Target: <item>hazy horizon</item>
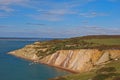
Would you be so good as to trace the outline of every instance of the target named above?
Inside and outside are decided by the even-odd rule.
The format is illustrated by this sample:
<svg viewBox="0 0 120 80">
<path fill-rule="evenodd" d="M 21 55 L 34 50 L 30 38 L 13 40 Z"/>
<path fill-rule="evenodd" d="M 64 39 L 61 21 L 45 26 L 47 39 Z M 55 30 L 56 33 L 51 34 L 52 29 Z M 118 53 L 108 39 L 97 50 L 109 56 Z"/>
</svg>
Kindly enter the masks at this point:
<svg viewBox="0 0 120 80">
<path fill-rule="evenodd" d="M 87 35 L 79 36 L 67 37 L 0 37 L 0 39 L 60 39 L 71 38 L 78 37 L 91 36 L 120 36 L 119 34 L 117 35 Z"/>
</svg>

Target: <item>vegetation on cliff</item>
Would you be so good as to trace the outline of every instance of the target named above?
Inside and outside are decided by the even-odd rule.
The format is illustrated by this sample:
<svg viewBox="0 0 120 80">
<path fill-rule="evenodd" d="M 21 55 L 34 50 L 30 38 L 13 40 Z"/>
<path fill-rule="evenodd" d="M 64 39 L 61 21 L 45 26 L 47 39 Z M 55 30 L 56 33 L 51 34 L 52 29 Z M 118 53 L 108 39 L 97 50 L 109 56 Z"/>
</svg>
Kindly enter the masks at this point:
<svg viewBox="0 0 120 80">
<path fill-rule="evenodd" d="M 101 35 L 99 36 L 90 36 L 78 37 L 66 39 L 60 40 L 56 39 L 48 41 L 39 42 L 32 44 L 34 45 L 34 49 L 35 49 L 39 51 L 35 54 L 38 56 L 43 56 L 43 57 L 48 55 L 51 54 L 52 54 L 59 50 L 66 50 L 81 49 L 97 49 L 101 50 L 108 49 L 120 49 L 120 36 L 118 35 L 114 36 L 116 35 L 112 36 Z"/>
<path fill-rule="evenodd" d="M 49 79 L 52 80 L 120 80 L 120 60 L 114 60 L 110 62 L 101 67 L 101 66 L 96 67 L 95 69 L 89 72 L 82 73 L 78 74 L 73 74 L 65 76 L 54 78 L 56 79 Z"/>
</svg>

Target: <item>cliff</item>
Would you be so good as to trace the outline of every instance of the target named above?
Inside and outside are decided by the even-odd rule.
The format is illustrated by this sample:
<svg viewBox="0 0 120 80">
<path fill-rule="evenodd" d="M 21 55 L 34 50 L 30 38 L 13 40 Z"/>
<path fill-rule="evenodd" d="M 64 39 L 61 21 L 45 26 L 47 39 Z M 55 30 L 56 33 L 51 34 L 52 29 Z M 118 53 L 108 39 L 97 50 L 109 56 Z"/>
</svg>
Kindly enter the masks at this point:
<svg viewBox="0 0 120 80">
<path fill-rule="evenodd" d="M 23 58 L 36 61 L 42 63 L 57 67 L 61 68 L 75 72 L 84 72 L 89 71 L 93 68 L 95 67 L 93 66 L 99 65 L 103 63 L 105 63 L 111 60 L 115 59 L 117 59 L 115 60 L 120 59 L 120 50 L 102 50 L 102 51 L 95 49 L 85 49 L 69 50 L 60 50 L 43 58 L 41 59 L 38 57 L 37 56 L 35 53 L 39 52 L 33 48 L 32 47 L 34 46 L 31 46 L 31 49 L 30 47 L 28 48 L 22 48 L 22 49 L 11 52 L 10 53 L 10 54 Z"/>
<path fill-rule="evenodd" d="M 84 72 L 89 71 L 95 67 L 95 66 L 103 64 L 110 61 L 111 60 L 119 60 L 120 58 L 120 36 L 88 36 L 86 37 L 79 37 L 67 39 L 61 40 L 56 40 L 58 39 L 48 41 L 38 42 L 32 43 L 34 44 L 26 45 L 24 48 L 10 52 L 10 54 L 15 55 L 15 56 L 30 60 L 36 61 L 41 63 L 46 64 L 57 67 L 71 71 L 76 72 Z"/>
<path fill-rule="evenodd" d="M 58 51 L 55 53 L 51 55 L 47 56 L 39 61 L 43 62 L 41 63 L 49 64 L 55 66 L 61 67 L 69 70 L 72 70 L 76 72 L 83 72 L 91 70 L 94 66 L 99 65 L 106 62 L 111 60 L 112 59 L 120 59 L 120 50 L 105 50 L 101 51 L 94 49 L 81 49 L 79 50 L 62 50 Z"/>
</svg>

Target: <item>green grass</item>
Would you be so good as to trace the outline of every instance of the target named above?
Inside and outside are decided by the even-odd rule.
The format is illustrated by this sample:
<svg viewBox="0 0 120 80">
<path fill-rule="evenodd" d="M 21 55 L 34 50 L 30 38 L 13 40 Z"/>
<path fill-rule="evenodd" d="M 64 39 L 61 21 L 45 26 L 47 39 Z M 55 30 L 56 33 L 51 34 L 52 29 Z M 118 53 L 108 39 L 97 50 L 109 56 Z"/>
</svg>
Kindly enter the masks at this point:
<svg viewBox="0 0 120 80">
<path fill-rule="evenodd" d="M 82 73 L 78 74 L 73 74 L 61 77 L 60 77 L 56 79 L 50 79 L 53 80 L 120 80 L 120 60 L 116 61 L 112 61 L 109 63 L 104 65 L 104 67 L 102 67 L 100 66 L 93 70 L 89 72 Z M 65 79 L 62 79 L 63 78 Z"/>
<path fill-rule="evenodd" d="M 116 39 L 112 38 L 108 39 L 94 39 L 84 40 L 90 43 L 91 42 L 98 44 L 105 45 L 120 45 L 120 38 Z"/>
<path fill-rule="evenodd" d="M 61 40 L 56 39 L 48 41 L 44 41 L 39 43 L 35 43 L 34 46 L 34 50 L 35 48 L 37 52 L 38 50 L 38 53 L 35 53 L 39 56 L 43 56 L 42 57 L 46 56 L 50 54 L 52 54 L 59 50 L 67 50 L 82 49 L 97 49 L 101 50 L 108 49 L 120 49 L 120 36 L 83 36 L 85 37 L 80 37 L 72 38 Z M 47 49 L 43 51 L 42 49 Z"/>
<path fill-rule="evenodd" d="M 106 68 L 107 67 L 111 66 L 109 67 L 115 67 L 118 73 L 120 73 L 120 60 L 116 61 L 112 61 L 111 63 L 106 64 Z"/>
</svg>

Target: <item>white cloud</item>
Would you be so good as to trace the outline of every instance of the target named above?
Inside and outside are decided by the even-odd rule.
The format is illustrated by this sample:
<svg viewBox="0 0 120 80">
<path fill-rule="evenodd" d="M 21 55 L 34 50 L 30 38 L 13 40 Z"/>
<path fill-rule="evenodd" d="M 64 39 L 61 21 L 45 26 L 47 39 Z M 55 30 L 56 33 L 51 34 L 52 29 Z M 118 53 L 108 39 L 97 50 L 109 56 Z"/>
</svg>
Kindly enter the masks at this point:
<svg viewBox="0 0 120 80">
<path fill-rule="evenodd" d="M 68 9 L 70 8 L 64 8 L 66 9 L 60 8 L 61 9 L 57 8 L 59 9 L 54 9 L 44 10 L 40 9 L 36 11 L 38 11 L 38 14 L 35 14 L 31 15 L 33 18 L 41 20 L 55 21 L 63 20 L 66 15 L 74 15 L 83 17 L 90 18 L 102 16 L 109 16 L 107 14 L 100 12 L 102 13 L 98 12 L 100 13 L 94 11 L 90 12 L 85 12 L 87 13 L 80 12 L 76 10 Z"/>
<path fill-rule="evenodd" d="M 38 14 L 34 15 L 28 15 L 31 17 L 35 19 L 41 20 L 54 21 L 58 21 L 62 20 L 62 17 L 58 15 L 56 15 L 50 14 L 52 15 L 46 14 Z"/>
<path fill-rule="evenodd" d="M 5 12 L 13 12 L 13 11 L 17 11 L 12 6 L 15 5 L 16 6 L 16 5 L 22 6 L 27 8 L 34 9 L 34 10 L 37 9 L 39 11 L 38 13 L 32 15 L 37 19 L 43 19 L 43 20 L 53 20 L 53 21 L 56 21 L 56 20 L 61 20 L 61 17 L 66 14 L 76 14 L 76 12 L 72 10 L 74 8 L 83 5 L 90 2 L 92 2 L 96 0 L 75 0 L 75 1 L 64 1 L 64 2 L 58 2 L 58 1 L 50 1 L 50 0 L 0 0 L 0 10 L 6 11 Z M 36 15 L 36 14 L 39 14 L 39 12 L 42 12 L 41 10 L 44 10 L 42 14 L 39 15 Z M 45 7 L 48 8 L 48 10 L 45 9 Z M 35 15 L 37 16 L 35 17 Z M 44 16 L 43 18 L 42 16 Z M 53 19 L 50 19 L 53 18 Z M 47 18 L 47 17 L 49 17 Z M 39 10 L 38 9 L 39 9 Z M 46 16 L 46 17 L 45 16 Z"/>
<path fill-rule="evenodd" d="M 80 13 L 79 15 L 83 17 L 86 17 L 90 18 L 100 16 L 107 16 L 107 14 L 103 13 L 92 12 L 88 12 L 86 13 Z"/>
<path fill-rule="evenodd" d="M 69 15 L 67 14 L 71 15 L 76 14 L 78 13 L 75 11 L 74 11 L 67 9 L 53 9 L 49 10 L 38 10 L 38 14 L 30 15 L 32 17 L 36 19 L 43 20 L 54 21 L 58 21 L 63 19 L 64 17 L 64 15 Z"/>
<path fill-rule="evenodd" d="M 86 35 L 115 35 L 120 34 L 120 28 L 107 28 L 103 27 L 93 26 L 87 25 L 89 26 L 85 26 L 73 27 L 72 29 L 62 30 L 61 34 L 62 33 L 64 33 L 64 35 L 71 37 L 75 36 Z"/>
<path fill-rule="evenodd" d="M 12 27 L 13 28 L 8 35 L 17 35 L 21 36 L 19 35 L 23 36 L 23 34 L 26 36 L 41 37 L 75 37 L 83 35 L 109 35 L 107 34 L 112 35 L 116 35 L 120 34 L 120 28 L 114 28 L 116 27 L 111 28 L 107 27 L 105 27 L 107 28 L 98 26 L 92 25 L 94 26 L 90 25 L 86 26 L 81 26 L 66 28 L 62 29 L 64 28 L 54 29 L 54 27 L 47 27 L 49 26 L 43 27 L 45 26 L 41 27 L 37 28 L 37 27 L 33 29 L 28 28 L 24 29 L 20 29 L 19 31 L 14 30 L 13 26 L 7 26 L 9 25 L 4 26 L 6 25 L 1 25 L 0 27 L 1 27 L 0 31 L 2 32 L 0 33 L 4 32 L 8 33 L 9 32 L 5 30 L 5 27 L 10 28 Z M 34 25 L 33 22 L 32 24 Z M 39 25 L 38 23 L 37 25 Z M 27 33 L 26 31 L 27 29 Z"/>
<path fill-rule="evenodd" d="M 22 4 L 30 0 L 0 0 L 0 5 L 11 5 Z"/>
<path fill-rule="evenodd" d="M 67 9 L 52 9 L 50 10 L 38 10 L 38 13 L 42 14 L 53 15 L 59 15 L 72 14 L 76 14 L 78 12 Z"/>
<path fill-rule="evenodd" d="M 41 34 L 45 34 L 53 37 L 74 37 L 72 36 L 76 37 L 74 36 L 88 35 L 115 35 L 120 34 L 120 28 L 106 28 L 97 26 L 93 26 L 87 25 L 89 26 L 81 26 L 69 28 L 57 30 L 51 29 L 46 30 L 46 29 L 41 31 L 41 30 L 36 31 L 39 35 L 39 31 Z"/>
<path fill-rule="evenodd" d="M 29 15 L 31 17 L 35 19 L 41 20 L 56 21 L 62 20 L 64 19 L 66 15 L 77 15 L 75 16 L 81 15 L 79 16 L 90 18 L 100 16 L 105 16 L 107 15 L 103 13 L 91 12 L 85 12 L 87 13 L 82 12 L 80 13 L 79 9 L 74 9 L 77 7 L 85 5 L 88 3 L 95 1 L 97 0 L 76 0 L 61 2 L 56 1 L 44 0 L 0 0 L 0 10 L 7 12 L 7 13 L 14 12 L 17 10 L 11 6 L 15 5 L 15 6 L 17 5 L 27 8 L 34 10 L 36 10 L 36 13 L 32 14 L 27 14 L 27 16 Z"/>
<path fill-rule="evenodd" d="M 0 10 L 2 10 L 8 12 L 13 12 L 15 10 L 7 6 L 0 6 Z"/>
<path fill-rule="evenodd" d="M 23 6 L 24 4 L 24 6 L 27 5 L 28 2 L 30 2 L 30 0 L 0 0 L 0 10 L 2 10 L 6 12 L 12 12 L 16 10 L 14 9 L 10 6 L 17 5 Z"/>
</svg>

